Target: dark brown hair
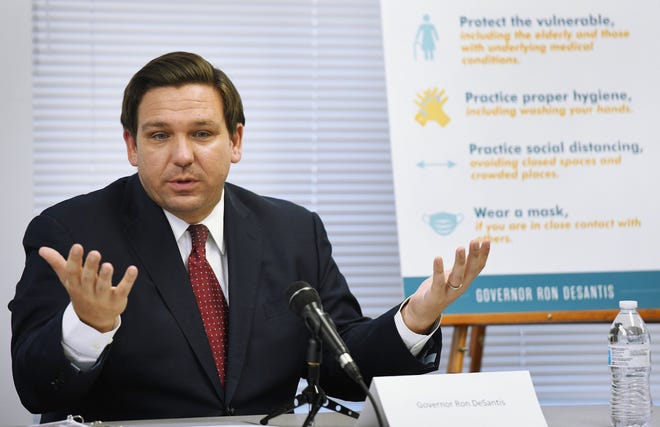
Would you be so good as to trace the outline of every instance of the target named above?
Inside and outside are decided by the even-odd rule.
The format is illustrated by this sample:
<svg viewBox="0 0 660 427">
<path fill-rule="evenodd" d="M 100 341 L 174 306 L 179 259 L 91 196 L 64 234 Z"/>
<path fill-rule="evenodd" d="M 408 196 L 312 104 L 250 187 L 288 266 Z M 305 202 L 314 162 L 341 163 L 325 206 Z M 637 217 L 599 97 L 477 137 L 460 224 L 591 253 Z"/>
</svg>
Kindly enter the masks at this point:
<svg viewBox="0 0 660 427">
<path fill-rule="evenodd" d="M 138 119 L 137 114 L 138 108 L 144 96 L 150 89 L 169 86 L 180 87 L 187 84 L 207 84 L 213 86 L 219 94 L 223 103 L 224 118 L 229 131 L 233 136 L 238 123 L 245 124 L 245 118 L 241 98 L 236 88 L 226 74 L 213 66 L 199 55 L 187 52 L 171 52 L 156 58 L 149 62 L 132 77 L 125 89 L 122 105 L 121 122 L 124 128 L 130 132 L 133 137 L 137 136 Z"/>
</svg>

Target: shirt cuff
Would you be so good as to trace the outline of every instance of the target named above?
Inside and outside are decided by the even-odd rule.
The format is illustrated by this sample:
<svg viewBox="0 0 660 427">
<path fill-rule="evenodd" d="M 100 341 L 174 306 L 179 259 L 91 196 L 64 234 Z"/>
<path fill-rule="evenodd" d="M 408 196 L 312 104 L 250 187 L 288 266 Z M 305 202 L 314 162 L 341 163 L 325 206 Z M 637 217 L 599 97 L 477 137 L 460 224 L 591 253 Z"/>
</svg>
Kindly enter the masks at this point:
<svg viewBox="0 0 660 427">
<path fill-rule="evenodd" d="M 76 366 L 82 370 L 90 369 L 98 359 L 107 345 L 111 343 L 116 332 L 119 328 L 121 324 L 121 318 L 119 315 L 114 329 L 108 332 L 102 333 L 82 322 L 75 312 L 70 302 L 64 313 L 62 321 L 62 346 L 66 357 Z"/>
<path fill-rule="evenodd" d="M 408 298 L 404 301 L 403 301 L 394 317 L 394 321 L 398 332 L 402 340 L 413 356 L 417 357 L 428 341 L 440 326 L 441 315 L 436 321 L 428 335 L 422 334 L 418 334 L 410 330 L 405 324 L 402 317 L 401 310 L 408 302 Z"/>
</svg>

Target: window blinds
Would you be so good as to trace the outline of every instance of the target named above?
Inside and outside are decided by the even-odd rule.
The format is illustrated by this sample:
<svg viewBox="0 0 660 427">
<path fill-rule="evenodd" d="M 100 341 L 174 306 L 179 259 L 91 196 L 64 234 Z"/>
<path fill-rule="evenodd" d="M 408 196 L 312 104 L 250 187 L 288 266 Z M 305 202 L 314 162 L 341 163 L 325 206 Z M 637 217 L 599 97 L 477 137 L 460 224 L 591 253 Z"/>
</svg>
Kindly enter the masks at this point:
<svg viewBox="0 0 660 427">
<path fill-rule="evenodd" d="M 33 91 L 34 213 L 60 200 L 104 186 L 120 176 L 135 172 L 126 159 L 119 120 L 122 91 L 132 74 L 153 57 L 172 50 L 195 51 L 229 74 L 242 95 L 246 112 L 243 160 L 232 167 L 228 180 L 262 194 L 289 199 L 319 213 L 326 224 L 337 261 L 367 315 L 376 316 L 399 302 L 402 296 L 399 267 L 389 143 L 379 5 L 378 0 L 249 0 L 241 2 L 221 0 L 33 0 Z M 606 352 L 607 325 L 559 325 L 491 326 L 487 331 L 483 370 L 530 370 L 542 403 L 606 402 L 609 391 Z M 446 328 L 442 370 L 446 363 L 452 328 Z M 437 248 L 440 255 L 451 256 L 455 248 Z M 655 380 L 653 394 L 660 397 L 660 381 Z"/>
</svg>

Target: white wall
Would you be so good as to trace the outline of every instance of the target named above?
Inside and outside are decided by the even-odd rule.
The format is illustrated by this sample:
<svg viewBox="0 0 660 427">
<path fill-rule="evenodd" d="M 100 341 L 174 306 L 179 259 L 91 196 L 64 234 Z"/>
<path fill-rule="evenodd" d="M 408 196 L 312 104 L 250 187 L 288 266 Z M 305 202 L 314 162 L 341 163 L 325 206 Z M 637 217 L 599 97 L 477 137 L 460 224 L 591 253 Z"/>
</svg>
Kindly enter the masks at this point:
<svg viewBox="0 0 660 427">
<path fill-rule="evenodd" d="M 0 250 L 0 276 L 2 285 L 0 289 L 0 425 L 24 425 L 32 423 L 32 417 L 21 405 L 14 387 L 11 372 L 10 343 L 11 336 L 10 315 L 7 304 L 13 296 L 16 282 L 19 278 L 24 260 L 21 241 L 24 230 L 32 215 L 32 169 L 31 156 L 32 148 L 31 111 L 31 2 L 27 0 L 1 0 L 0 5 L 0 50 L 2 57 L 0 75 L 0 122 L 3 165 L 0 169 L 0 176 L 2 200 L 0 208 L 1 245 Z"/>
</svg>

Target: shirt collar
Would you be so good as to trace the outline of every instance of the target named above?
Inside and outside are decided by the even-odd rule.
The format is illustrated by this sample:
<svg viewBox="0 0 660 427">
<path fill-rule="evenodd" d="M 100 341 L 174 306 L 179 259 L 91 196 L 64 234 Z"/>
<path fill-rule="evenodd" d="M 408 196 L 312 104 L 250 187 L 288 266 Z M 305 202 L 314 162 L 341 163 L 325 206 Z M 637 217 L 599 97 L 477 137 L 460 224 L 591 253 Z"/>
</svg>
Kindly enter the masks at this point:
<svg viewBox="0 0 660 427">
<path fill-rule="evenodd" d="M 216 243 L 219 249 L 221 254 L 225 255 L 224 230 L 224 203 L 225 191 L 223 190 L 220 200 L 209 215 L 197 224 L 204 224 L 209 230 L 211 236 Z M 177 243 L 187 230 L 190 224 L 164 209 L 163 210 L 173 232 Z"/>
</svg>

